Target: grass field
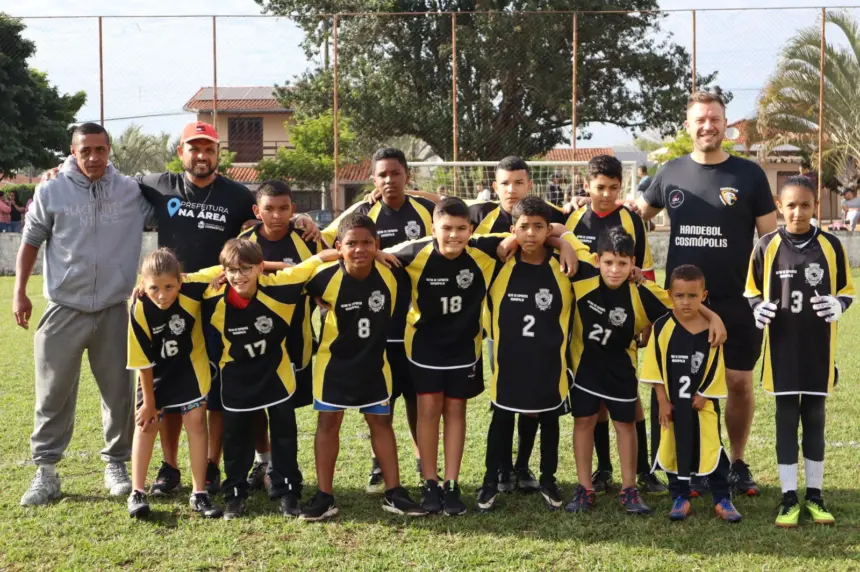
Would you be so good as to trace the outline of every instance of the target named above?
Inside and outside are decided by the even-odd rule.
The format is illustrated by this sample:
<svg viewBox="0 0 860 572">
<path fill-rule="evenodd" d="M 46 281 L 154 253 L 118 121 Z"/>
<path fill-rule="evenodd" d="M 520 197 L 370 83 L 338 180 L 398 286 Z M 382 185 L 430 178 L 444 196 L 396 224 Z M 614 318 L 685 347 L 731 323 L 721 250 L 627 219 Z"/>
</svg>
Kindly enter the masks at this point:
<svg viewBox="0 0 860 572">
<path fill-rule="evenodd" d="M 645 498 L 657 512 L 648 518 L 632 518 L 622 514 L 615 497 L 599 497 L 597 511 L 582 517 L 547 512 L 539 497 L 515 494 L 500 497 L 495 513 L 484 515 L 473 512 L 474 491 L 480 484 L 489 414 L 486 394 L 473 401 L 469 413 L 469 432 L 461 482 L 470 512 L 462 518 L 434 517 L 407 521 L 382 512 L 378 498 L 364 494 L 369 452 L 368 433 L 359 415 L 346 415 L 334 488 L 342 514 L 329 524 L 313 524 L 285 520 L 262 494 L 251 498 L 249 518 L 237 521 L 204 521 L 189 511 L 186 494 L 153 502 L 154 518 L 141 523 L 127 517 L 124 498 L 109 499 L 102 487 L 103 464 L 97 454 L 102 445 L 98 392 L 86 365 L 82 377 L 74 439 L 58 469 L 63 483 L 63 499 L 43 508 L 22 508 L 18 504 L 34 473 L 29 447 L 33 413 L 33 332 L 16 329 L 10 312 L 12 278 L 1 278 L 0 307 L 8 309 L 0 333 L 0 504 L 0 569 L 246 569 L 515 569 L 652 570 L 659 569 L 860 570 L 860 388 L 860 354 L 860 311 L 853 309 L 843 318 L 838 353 L 842 377 L 835 396 L 828 401 L 825 497 L 838 522 L 835 527 L 818 527 L 803 521 L 801 527 L 790 532 L 775 528 L 773 520 L 780 493 L 775 462 L 773 401 L 756 388 L 756 417 L 746 457 L 764 492 L 759 498 L 735 500 L 744 522 L 732 526 L 714 518 L 709 500 L 694 500 L 694 516 L 684 524 L 668 522 L 669 497 Z M 305 473 L 308 495 L 315 488 L 312 445 L 315 417 L 307 407 L 300 412 L 300 465 Z M 571 447 L 572 419 L 563 418 L 559 479 L 566 497 L 571 494 L 575 477 Z M 396 424 L 404 482 L 417 497 L 417 479 L 403 416 Z M 35 307 L 33 329 L 44 308 L 39 276 L 29 285 Z M 184 486 L 191 486 L 184 439 L 181 464 Z"/>
</svg>

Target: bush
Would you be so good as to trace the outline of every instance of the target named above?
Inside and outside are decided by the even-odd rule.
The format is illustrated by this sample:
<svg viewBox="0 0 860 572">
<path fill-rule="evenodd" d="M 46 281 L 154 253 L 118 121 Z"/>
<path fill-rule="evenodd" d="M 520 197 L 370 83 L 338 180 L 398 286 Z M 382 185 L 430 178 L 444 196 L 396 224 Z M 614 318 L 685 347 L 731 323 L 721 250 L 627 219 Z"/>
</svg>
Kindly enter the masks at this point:
<svg viewBox="0 0 860 572">
<path fill-rule="evenodd" d="M 11 191 L 15 191 L 19 205 L 24 206 L 34 195 L 36 184 L 12 184 L 0 186 L 0 192 L 7 194 Z"/>
</svg>

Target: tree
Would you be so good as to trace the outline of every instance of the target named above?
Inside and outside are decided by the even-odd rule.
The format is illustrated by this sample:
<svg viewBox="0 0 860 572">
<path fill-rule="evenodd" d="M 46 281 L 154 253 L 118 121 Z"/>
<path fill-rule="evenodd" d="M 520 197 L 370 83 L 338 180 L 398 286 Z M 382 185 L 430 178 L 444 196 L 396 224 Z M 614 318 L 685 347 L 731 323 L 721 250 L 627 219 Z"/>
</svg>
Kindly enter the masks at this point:
<svg viewBox="0 0 860 572">
<path fill-rule="evenodd" d="M 661 148 L 651 153 L 649 158 L 662 164 L 669 161 L 692 153 L 693 149 L 693 140 L 687 131 L 682 129 L 677 132 L 674 138 L 665 142 Z M 732 155 L 741 155 L 734 150 L 734 142 L 725 139 L 722 143 L 722 149 Z"/>
<path fill-rule="evenodd" d="M 231 152 L 225 149 L 221 149 L 219 155 L 219 160 L 217 170 L 218 174 L 226 175 L 228 171 L 232 166 L 237 152 Z M 171 144 L 171 146 L 174 151 L 171 158 L 165 165 L 166 170 L 173 173 L 184 173 L 184 168 L 181 159 L 175 152 L 178 147 L 178 144 Z"/>
<path fill-rule="evenodd" d="M 497 159 L 511 153 L 535 157 L 566 141 L 571 119 L 572 16 L 555 14 L 520 14 L 515 12 L 537 10 L 602 10 L 607 5 L 601 0 L 354 0 L 255 0 L 266 12 L 293 17 L 307 34 L 303 47 L 310 57 L 316 56 L 332 29 L 324 13 L 391 11 L 424 13 L 428 16 L 346 16 L 339 19 L 339 98 L 342 111 L 353 119 L 353 127 L 362 142 L 380 142 L 407 134 L 425 141 L 441 158 L 452 158 L 452 19 L 432 13 L 439 11 L 457 11 L 457 80 L 460 159 Z M 616 0 L 612 10 L 642 10 L 631 14 L 582 14 L 579 21 L 577 114 L 580 127 L 598 121 L 634 129 L 655 128 L 664 133 L 673 133 L 681 120 L 691 86 L 690 55 L 682 46 L 655 39 L 661 32 L 657 0 Z M 315 115 L 332 106 L 332 70 L 322 67 L 300 75 L 292 85 L 279 91 L 286 105 Z M 699 77 L 697 85 L 708 85 L 716 74 Z M 579 127 L 578 137 L 589 138 L 587 129 Z M 491 14 L 472 14 L 476 11 L 491 10 Z"/>
<path fill-rule="evenodd" d="M 121 135 L 113 140 L 111 148 L 111 160 L 119 172 L 130 176 L 149 173 L 163 170 L 166 163 L 170 161 L 176 153 L 176 146 L 172 145 L 170 134 L 163 132 L 157 135 L 143 133 L 140 125 L 130 124 Z"/>
<path fill-rule="evenodd" d="M 0 12 L 0 108 L 0 178 L 13 175 L 16 170 L 29 166 L 40 168 L 48 168 L 56 166 L 59 157 L 68 153 L 70 141 L 69 126 L 86 100 L 86 94 L 81 91 L 71 95 L 61 94 L 49 82 L 46 74 L 30 68 L 26 62 L 35 52 L 35 44 L 23 38 L 22 33 L 25 27 L 20 20 L 12 19 Z"/>
</svg>

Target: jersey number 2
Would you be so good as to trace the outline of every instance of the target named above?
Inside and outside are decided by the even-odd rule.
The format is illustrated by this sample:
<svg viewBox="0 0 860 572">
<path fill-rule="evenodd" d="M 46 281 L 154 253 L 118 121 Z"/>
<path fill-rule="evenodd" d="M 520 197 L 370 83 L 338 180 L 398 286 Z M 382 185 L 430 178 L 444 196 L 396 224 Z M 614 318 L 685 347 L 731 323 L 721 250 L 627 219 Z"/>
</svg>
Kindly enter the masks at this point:
<svg viewBox="0 0 860 572">
<path fill-rule="evenodd" d="M 524 315 L 524 325 L 522 329 L 522 335 L 525 337 L 534 337 L 535 335 L 533 331 L 532 331 L 536 321 L 535 317 L 532 315 Z"/>
<path fill-rule="evenodd" d="M 691 383 L 691 378 L 688 376 L 682 376 L 679 381 L 681 385 L 679 389 L 679 398 L 690 399 L 691 395 L 689 390 Z"/>
</svg>

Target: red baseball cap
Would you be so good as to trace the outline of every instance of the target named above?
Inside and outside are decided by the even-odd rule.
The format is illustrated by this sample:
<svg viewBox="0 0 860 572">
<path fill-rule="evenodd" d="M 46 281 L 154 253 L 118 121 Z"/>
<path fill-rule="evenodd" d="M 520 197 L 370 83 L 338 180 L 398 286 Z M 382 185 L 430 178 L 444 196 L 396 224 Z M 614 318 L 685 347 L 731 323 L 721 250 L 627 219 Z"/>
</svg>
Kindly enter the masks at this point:
<svg viewBox="0 0 860 572">
<path fill-rule="evenodd" d="M 181 142 L 185 142 L 197 139 L 204 139 L 219 143 L 220 139 L 218 133 L 212 125 L 200 121 L 190 123 L 184 128 L 181 137 Z"/>
</svg>

